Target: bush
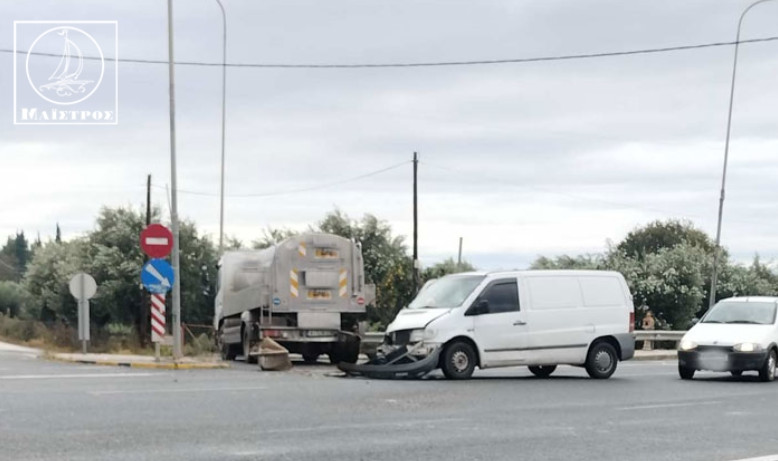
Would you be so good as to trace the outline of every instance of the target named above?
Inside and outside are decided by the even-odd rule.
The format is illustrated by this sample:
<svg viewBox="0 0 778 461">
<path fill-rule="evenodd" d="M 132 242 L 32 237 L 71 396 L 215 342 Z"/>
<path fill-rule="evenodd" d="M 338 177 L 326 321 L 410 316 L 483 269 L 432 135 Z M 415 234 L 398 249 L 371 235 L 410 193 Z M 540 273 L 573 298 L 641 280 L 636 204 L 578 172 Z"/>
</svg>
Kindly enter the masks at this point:
<svg viewBox="0 0 778 461">
<path fill-rule="evenodd" d="M 216 347 L 212 338 L 207 333 L 203 333 L 197 336 L 190 336 L 190 340 L 185 343 L 185 355 L 193 356 L 209 354 L 216 352 Z"/>
</svg>

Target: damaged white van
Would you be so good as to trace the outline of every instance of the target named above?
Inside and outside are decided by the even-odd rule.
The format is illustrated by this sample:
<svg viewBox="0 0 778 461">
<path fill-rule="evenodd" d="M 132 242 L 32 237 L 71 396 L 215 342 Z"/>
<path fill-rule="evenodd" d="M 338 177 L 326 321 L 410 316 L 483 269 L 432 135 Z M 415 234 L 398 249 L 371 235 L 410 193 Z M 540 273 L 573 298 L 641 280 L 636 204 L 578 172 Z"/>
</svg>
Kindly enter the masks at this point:
<svg viewBox="0 0 778 461">
<path fill-rule="evenodd" d="M 540 377 L 547 377 L 560 365 L 584 366 L 591 378 L 608 379 L 616 369 L 618 361 L 632 358 L 634 354 L 634 309 L 631 296 L 623 276 L 617 272 L 559 270 L 480 273 L 463 273 L 446 276 L 427 284 L 408 307 L 400 311 L 387 330 L 381 356 L 365 365 L 343 364 L 341 369 L 348 373 L 379 377 L 419 376 L 439 367 L 449 379 L 469 379 L 476 368 L 527 366 L 532 373 Z"/>
</svg>

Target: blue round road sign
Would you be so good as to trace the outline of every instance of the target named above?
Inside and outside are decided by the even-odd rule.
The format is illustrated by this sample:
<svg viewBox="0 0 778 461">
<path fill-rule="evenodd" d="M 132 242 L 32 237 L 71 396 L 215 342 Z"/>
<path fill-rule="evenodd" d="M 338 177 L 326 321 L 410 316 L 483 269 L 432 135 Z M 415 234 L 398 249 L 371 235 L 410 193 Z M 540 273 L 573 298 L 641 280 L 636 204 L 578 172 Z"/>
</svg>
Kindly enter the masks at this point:
<svg viewBox="0 0 778 461">
<path fill-rule="evenodd" d="M 160 259 L 151 259 L 148 263 L 143 266 L 141 274 L 141 280 L 143 285 L 150 293 L 163 294 L 171 290 L 175 279 L 173 268 L 166 260 Z"/>
</svg>

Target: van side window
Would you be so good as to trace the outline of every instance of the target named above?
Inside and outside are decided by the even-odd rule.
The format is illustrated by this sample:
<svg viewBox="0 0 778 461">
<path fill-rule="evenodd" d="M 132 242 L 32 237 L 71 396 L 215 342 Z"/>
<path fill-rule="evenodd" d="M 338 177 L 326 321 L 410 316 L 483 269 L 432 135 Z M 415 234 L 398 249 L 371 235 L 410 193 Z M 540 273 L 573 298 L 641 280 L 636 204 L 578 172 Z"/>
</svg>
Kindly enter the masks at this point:
<svg viewBox="0 0 778 461">
<path fill-rule="evenodd" d="M 480 296 L 480 299 L 488 301 L 490 314 L 497 313 L 511 312 L 520 310 L 517 284 L 515 281 L 497 282 L 488 288 L 485 293 Z"/>
</svg>

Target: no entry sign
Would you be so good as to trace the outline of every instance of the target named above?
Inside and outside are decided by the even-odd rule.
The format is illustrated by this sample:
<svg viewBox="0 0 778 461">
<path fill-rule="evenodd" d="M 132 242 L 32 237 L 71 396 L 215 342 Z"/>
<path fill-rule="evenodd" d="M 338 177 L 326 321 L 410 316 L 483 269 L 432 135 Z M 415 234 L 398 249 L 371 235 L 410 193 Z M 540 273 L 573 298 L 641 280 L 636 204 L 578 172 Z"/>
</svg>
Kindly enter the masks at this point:
<svg viewBox="0 0 778 461">
<path fill-rule="evenodd" d="M 151 224 L 144 229 L 141 233 L 140 238 L 141 247 L 144 253 L 153 258 L 164 258 L 171 252 L 173 245 L 173 235 L 169 229 L 159 224 Z"/>
</svg>

